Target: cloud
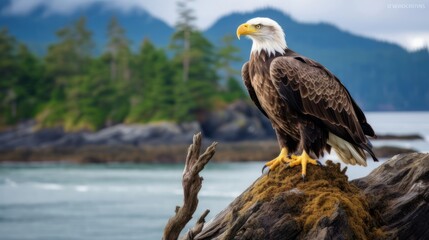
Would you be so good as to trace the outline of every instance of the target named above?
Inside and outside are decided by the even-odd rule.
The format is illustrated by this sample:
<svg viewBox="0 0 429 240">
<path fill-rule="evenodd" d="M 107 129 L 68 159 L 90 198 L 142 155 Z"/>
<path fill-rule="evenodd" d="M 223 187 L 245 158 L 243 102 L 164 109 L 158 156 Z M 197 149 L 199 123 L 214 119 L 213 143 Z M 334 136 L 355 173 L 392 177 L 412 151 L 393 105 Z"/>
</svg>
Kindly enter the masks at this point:
<svg viewBox="0 0 429 240">
<path fill-rule="evenodd" d="M 218 0 L 211 1 L 195 0 L 190 2 L 190 6 L 194 8 L 198 20 L 197 25 L 202 29 L 206 29 L 220 17 L 233 12 L 246 12 L 265 7 L 273 7 L 288 13 L 295 19 L 302 22 L 326 22 L 335 25 L 344 30 L 361 35 L 397 43 L 409 49 L 414 49 L 418 45 L 429 45 L 429 29 L 426 25 L 429 21 L 429 0 L 350 0 L 346 1 L 342 0 L 319 1 L 309 0 Z M 163 0 L 159 1 L 147 0 L 12 0 L 2 13 L 9 14 L 26 14 L 40 6 L 44 6 L 47 14 L 66 14 L 95 3 L 103 3 L 108 7 L 127 11 L 137 8 L 145 9 L 151 14 L 165 21 L 173 26 L 177 17 L 176 8 L 176 0 Z"/>
<path fill-rule="evenodd" d="M 71 1 L 67 0 L 63 1 L 47 0 L 11 0 L 9 4 L 5 9 L 2 10 L 3 14 L 14 15 L 24 15 L 29 13 L 35 9 L 35 8 L 43 6 L 46 7 L 46 11 L 50 13 L 56 13 L 60 14 L 69 13 L 76 10 L 80 7 L 91 4 L 97 1 L 89 1 L 79 0 Z"/>
</svg>

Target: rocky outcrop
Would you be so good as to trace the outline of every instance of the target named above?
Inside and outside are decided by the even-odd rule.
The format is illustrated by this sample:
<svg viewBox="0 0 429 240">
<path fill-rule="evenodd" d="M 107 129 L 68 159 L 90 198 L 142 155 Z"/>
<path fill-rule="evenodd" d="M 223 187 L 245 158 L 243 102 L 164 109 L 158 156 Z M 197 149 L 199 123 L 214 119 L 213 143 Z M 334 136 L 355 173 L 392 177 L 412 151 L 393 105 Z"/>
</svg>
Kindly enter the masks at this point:
<svg viewBox="0 0 429 240">
<path fill-rule="evenodd" d="M 310 166 L 308 170 L 308 178 L 306 182 L 301 181 L 301 168 L 288 168 L 282 167 L 267 175 L 262 176 L 224 210 L 211 221 L 195 239 L 332 239 L 336 236 L 341 236 L 345 239 L 375 239 L 377 231 L 376 225 L 369 212 L 366 201 L 359 193 L 359 189 L 348 182 L 347 177 L 338 166 L 329 161 L 325 167 L 316 167 Z"/>
<path fill-rule="evenodd" d="M 409 148 L 406 148 L 394 146 L 382 146 L 378 147 L 374 147 L 373 150 L 375 154 L 378 158 L 390 158 L 394 156 L 399 154 L 410 153 L 418 152 L 417 150 Z M 369 154 L 368 157 L 370 157 Z"/>
<path fill-rule="evenodd" d="M 270 123 L 255 107 L 244 101 L 238 101 L 221 110 L 209 113 L 200 122 L 180 123 L 165 122 L 145 124 L 136 124 L 130 125 L 120 124 L 105 128 L 95 132 L 84 131 L 76 132 L 65 132 L 61 127 L 42 129 L 36 129 L 37 124 L 33 121 L 26 122 L 8 130 L 0 132 L 0 150 L 23 149 L 33 149 L 47 147 L 67 147 L 98 146 L 102 145 L 107 146 L 134 146 L 156 144 L 188 144 L 196 132 L 202 132 L 206 139 L 210 140 L 225 141 L 238 141 L 260 139 L 276 139 Z"/>
<path fill-rule="evenodd" d="M 229 143 L 222 146 L 215 160 L 224 161 L 257 161 L 274 157 L 278 150 L 278 144 L 273 141 L 275 137 L 270 123 L 254 106 L 244 101 L 238 101 L 221 110 L 206 114 L 200 122 L 181 123 L 183 124 L 167 122 L 128 125 L 120 124 L 105 128 L 95 132 L 84 131 L 76 132 L 66 132 L 61 128 L 36 129 L 37 124 L 33 121 L 21 124 L 13 128 L 0 133 L 0 161 L 63 161 L 100 163 L 107 162 L 178 162 L 183 161 L 182 153 L 186 150 L 194 133 L 203 132 L 205 143 L 215 140 Z M 269 140 L 264 143 L 260 140 Z M 245 142 L 252 139 L 252 142 Z"/>
<path fill-rule="evenodd" d="M 270 174 L 261 176 L 244 192 L 238 197 L 224 210 L 206 224 L 202 231 L 193 239 L 427 239 L 429 232 L 429 223 L 426 218 L 429 214 L 429 154 L 420 154 L 416 153 L 397 156 L 389 160 L 371 173 L 368 177 L 349 182 L 345 174 L 346 170 L 341 170 L 340 165 L 329 162 L 323 167 L 310 166 L 308 170 L 308 178 L 306 182 L 302 181 L 299 167 L 291 168 L 281 167 Z"/>
<path fill-rule="evenodd" d="M 201 127 L 204 135 L 209 138 L 224 142 L 227 141 L 232 141 L 254 139 L 275 139 L 275 134 L 269 121 L 257 108 L 244 101 L 238 101 L 231 104 L 224 109 L 209 113 L 201 122 Z"/>
<path fill-rule="evenodd" d="M 34 121 L 21 125 L 14 129 L 0 133 L 0 150 L 13 149 L 19 148 L 22 149 L 30 149 L 51 147 L 68 147 L 95 146 L 99 145 L 110 146 L 136 146 L 144 144 L 171 144 L 178 143 L 183 144 L 191 141 L 193 134 L 200 131 L 199 123 L 195 122 L 180 124 L 165 122 L 141 125 L 127 125 L 121 124 L 106 128 L 96 132 L 66 132 L 61 128 L 51 128 L 38 130 L 34 130 L 35 126 Z"/>
<path fill-rule="evenodd" d="M 37 124 L 33 121 L 21 124 L 12 129 L 0 132 L 0 161 L 59 161 L 64 160 L 76 162 L 178 162 L 183 161 L 181 153 L 186 150 L 195 132 L 203 132 L 206 144 L 210 141 L 218 141 L 224 143 L 219 146 L 219 150 L 213 161 L 258 161 L 272 159 L 277 155 L 279 150 L 274 132 L 270 123 L 253 104 L 243 101 L 238 101 L 231 104 L 224 109 L 206 114 L 199 122 L 182 123 L 162 122 L 158 123 L 126 125 L 120 124 L 105 128 L 95 132 L 84 131 L 76 132 L 66 132 L 60 127 L 36 130 Z M 390 146 L 374 147 L 375 154 L 380 158 L 387 158 L 399 153 L 415 152 L 416 150 Z M 417 139 L 419 135 L 406 135 L 397 137 L 394 139 Z M 385 134 L 384 138 L 393 139 L 395 136 Z"/>
<path fill-rule="evenodd" d="M 388 134 L 382 135 L 378 134 L 376 140 L 424 140 L 424 137 L 418 134 L 412 134 L 398 135 Z"/>
</svg>

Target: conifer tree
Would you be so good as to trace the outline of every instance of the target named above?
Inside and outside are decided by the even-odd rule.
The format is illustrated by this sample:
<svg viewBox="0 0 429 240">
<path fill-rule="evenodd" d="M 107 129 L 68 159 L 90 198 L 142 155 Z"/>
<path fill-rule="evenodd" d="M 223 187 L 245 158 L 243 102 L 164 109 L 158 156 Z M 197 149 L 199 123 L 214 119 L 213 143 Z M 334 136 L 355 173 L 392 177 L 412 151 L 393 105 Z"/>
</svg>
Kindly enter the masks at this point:
<svg viewBox="0 0 429 240">
<path fill-rule="evenodd" d="M 237 63 L 241 62 L 242 60 L 238 53 L 240 52 L 239 48 L 233 45 L 234 37 L 235 36 L 229 35 L 222 37 L 222 43 L 221 47 L 217 51 L 218 60 L 216 65 L 220 73 L 223 82 L 218 83 L 222 86 L 222 96 L 223 100 L 229 103 L 234 101 L 238 99 L 245 99 L 246 95 L 244 92 L 243 88 L 239 83 L 237 76 L 240 76 L 240 71 L 238 70 Z"/>
<path fill-rule="evenodd" d="M 139 84 L 134 85 L 136 92 L 132 100 L 130 112 L 126 122 L 140 122 L 159 121 L 172 120 L 174 105 L 174 87 L 171 68 L 169 61 L 164 51 L 155 47 L 148 39 L 144 39 L 139 53 L 135 59 L 136 81 L 139 81 Z"/>
<path fill-rule="evenodd" d="M 86 28 L 86 19 L 82 17 L 74 23 L 61 29 L 57 33 L 58 43 L 50 45 L 46 58 L 47 70 L 48 76 L 55 84 L 49 104 L 45 108 L 38 116 L 39 121 L 44 126 L 62 125 L 69 130 L 73 130 L 82 128 L 95 129 L 94 123 L 89 122 L 84 118 L 88 98 L 92 93 L 92 89 L 86 88 L 91 80 L 88 75 L 92 61 L 91 56 L 92 50 L 94 45 L 91 38 L 92 33 Z"/>
<path fill-rule="evenodd" d="M 0 125 L 6 125 L 12 123 L 16 119 L 17 115 L 17 92 L 15 88 L 17 84 L 17 78 L 18 68 L 16 60 L 16 56 L 17 46 L 16 39 L 10 36 L 7 29 L 1 29 L 0 32 L 0 112 L 2 113 L 0 117 Z"/>
<path fill-rule="evenodd" d="M 108 42 L 106 50 L 102 58 L 104 63 L 109 63 L 109 69 L 108 73 L 110 81 L 106 82 L 106 87 L 102 105 L 110 106 L 109 111 L 106 116 L 105 123 L 107 125 L 111 125 L 116 123 L 123 122 L 127 115 L 129 114 L 132 97 L 136 94 L 136 88 L 138 88 L 138 83 L 134 79 L 132 66 L 133 56 L 129 46 L 130 42 L 127 38 L 125 32 L 116 17 L 112 17 L 107 27 L 107 32 Z M 105 71 L 103 75 L 107 75 Z"/>
<path fill-rule="evenodd" d="M 38 109 L 47 101 L 46 92 L 48 93 L 52 84 L 44 81 L 42 62 L 30 52 L 25 45 L 19 43 L 14 37 L 10 36 L 5 28 L 0 31 L 0 119 L 0 126 L 9 125 L 25 120 L 33 118 Z"/>
<path fill-rule="evenodd" d="M 20 44 L 16 55 L 18 68 L 19 69 L 16 86 L 18 94 L 18 116 L 17 121 L 29 119 L 33 118 L 49 100 L 49 93 L 52 89 L 53 83 L 49 81 L 45 77 L 45 67 L 40 58 L 36 57 L 24 44 Z"/>
<path fill-rule="evenodd" d="M 121 79 L 125 81 L 129 81 L 131 76 L 130 64 L 131 60 L 131 53 L 129 47 L 130 41 L 126 38 L 124 29 L 120 25 L 116 17 L 112 17 L 108 25 L 107 35 L 109 40 L 108 41 L 107 52 L 110 59 L 110 73 L 111 79 Z"/>
<path fill-rule="evenodd" d="M 193 9 L 188 6 L 189 1 L 181 1 L 178 5 L 179 18 L 176 25 L 176 31 L 173 35 L 171 40 L 170 49 L 174 51 L 174 56 L 172 60 L 175 71 L 176 96 L 174 118 L 179 122 L 194 120 L 199 120 L 203 117 L 205 112 L 210 110 L 215 96 L 218 91 L 217 82 L 217 75 L 215 67 L 216 58 L 214 52 L 214 46 L 204 37 L 202 33 L 195 28 L 194 23 L 195 19 Z M 180 64 L 184 67 L 179 68 Z"/>
</svg>

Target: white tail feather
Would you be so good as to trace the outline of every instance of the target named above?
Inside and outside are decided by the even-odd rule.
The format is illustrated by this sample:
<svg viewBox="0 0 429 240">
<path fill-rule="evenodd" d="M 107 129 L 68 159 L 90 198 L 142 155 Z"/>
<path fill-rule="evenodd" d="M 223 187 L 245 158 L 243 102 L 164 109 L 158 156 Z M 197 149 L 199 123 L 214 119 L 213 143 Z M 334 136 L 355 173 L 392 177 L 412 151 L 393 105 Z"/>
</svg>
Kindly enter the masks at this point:
<svg viewBox="0 0 429 240">
<path fill-rule="evenodd" d="M 367 166 L 365 154 L 361 149 L 356 148 L 350 143 L 331 133 L 329 133 L 329 135 L 327 143 L 332 146 L 339 157 L 344 163 L 354 165 L 359 164 L 357 165 Z"/>
</svg>

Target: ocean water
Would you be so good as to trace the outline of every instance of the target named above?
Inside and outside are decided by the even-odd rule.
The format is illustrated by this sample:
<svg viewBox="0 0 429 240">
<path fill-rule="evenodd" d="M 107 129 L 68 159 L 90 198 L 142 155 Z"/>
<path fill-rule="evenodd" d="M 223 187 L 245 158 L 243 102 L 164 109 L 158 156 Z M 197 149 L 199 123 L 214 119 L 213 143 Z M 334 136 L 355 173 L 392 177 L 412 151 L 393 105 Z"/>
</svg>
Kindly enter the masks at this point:
<svg viewBox="0 0 429 240">
<path fill-rule="evenodd" d="M 61 163 L 49 164 L 15 164 L 10 163 L 0 165 L 0 240 L 7 240 L 69 240 L 98 239 L 109 240 L 132 239 L 160 239 L 164 225 L 174 213 L 175 206 L 182 203 L 181 175 L 183 170 L 183 164 L 128 164 L 82 165 Z M 195 215 L 196 219 L 206 209 L 212 210 L 206 220 L 213 217 L 225 207 L 260 175 L 263 162 L 252 163 L 225 163 L 221 164 L 209 163 L 201 174 L 204 178 L 203 186 L 199 195 L 200 203 Z M 405 141 L 375 141 L 373 145 L 391 145 L 415 148 L 420 151 L 429 152 L 429 113 L 367 113 L 368 119 L 378 133 L 406 134 L 415 133 L 425 136 L 425 140 Z M 348 174 L 351 179 L 367 175 L 371 170 L 381 164 L 370 160 L 367 167 L 349 167 Z M 334 154 L 326 158 L 335 158 Z"/>
<path fill-rule="evenodd" d="M 100 165 L 41 164 L 31 165 L 3 165 L 0 170 L 0 240 L 13 240 L 38 239 L 42 240 L 57 239 L 119 239 L 160 239 L 163 228 L 169 217 L 173 215 L 175 206 L 182 203 L 181 175 L 184 167 L 179 164 L 154 165 L 148 164 Z M 233 163 L 231 164 L 209 164 L 203 172 L 204 182 L 200 195 L 200 207 L 195 214 L 200 215 L 207 207 L 211 212 L 209 218 L 224 208 L 235 197 L 260 175 L 261 163 L 255 163 L 245 164 Z"/>
</svg>

